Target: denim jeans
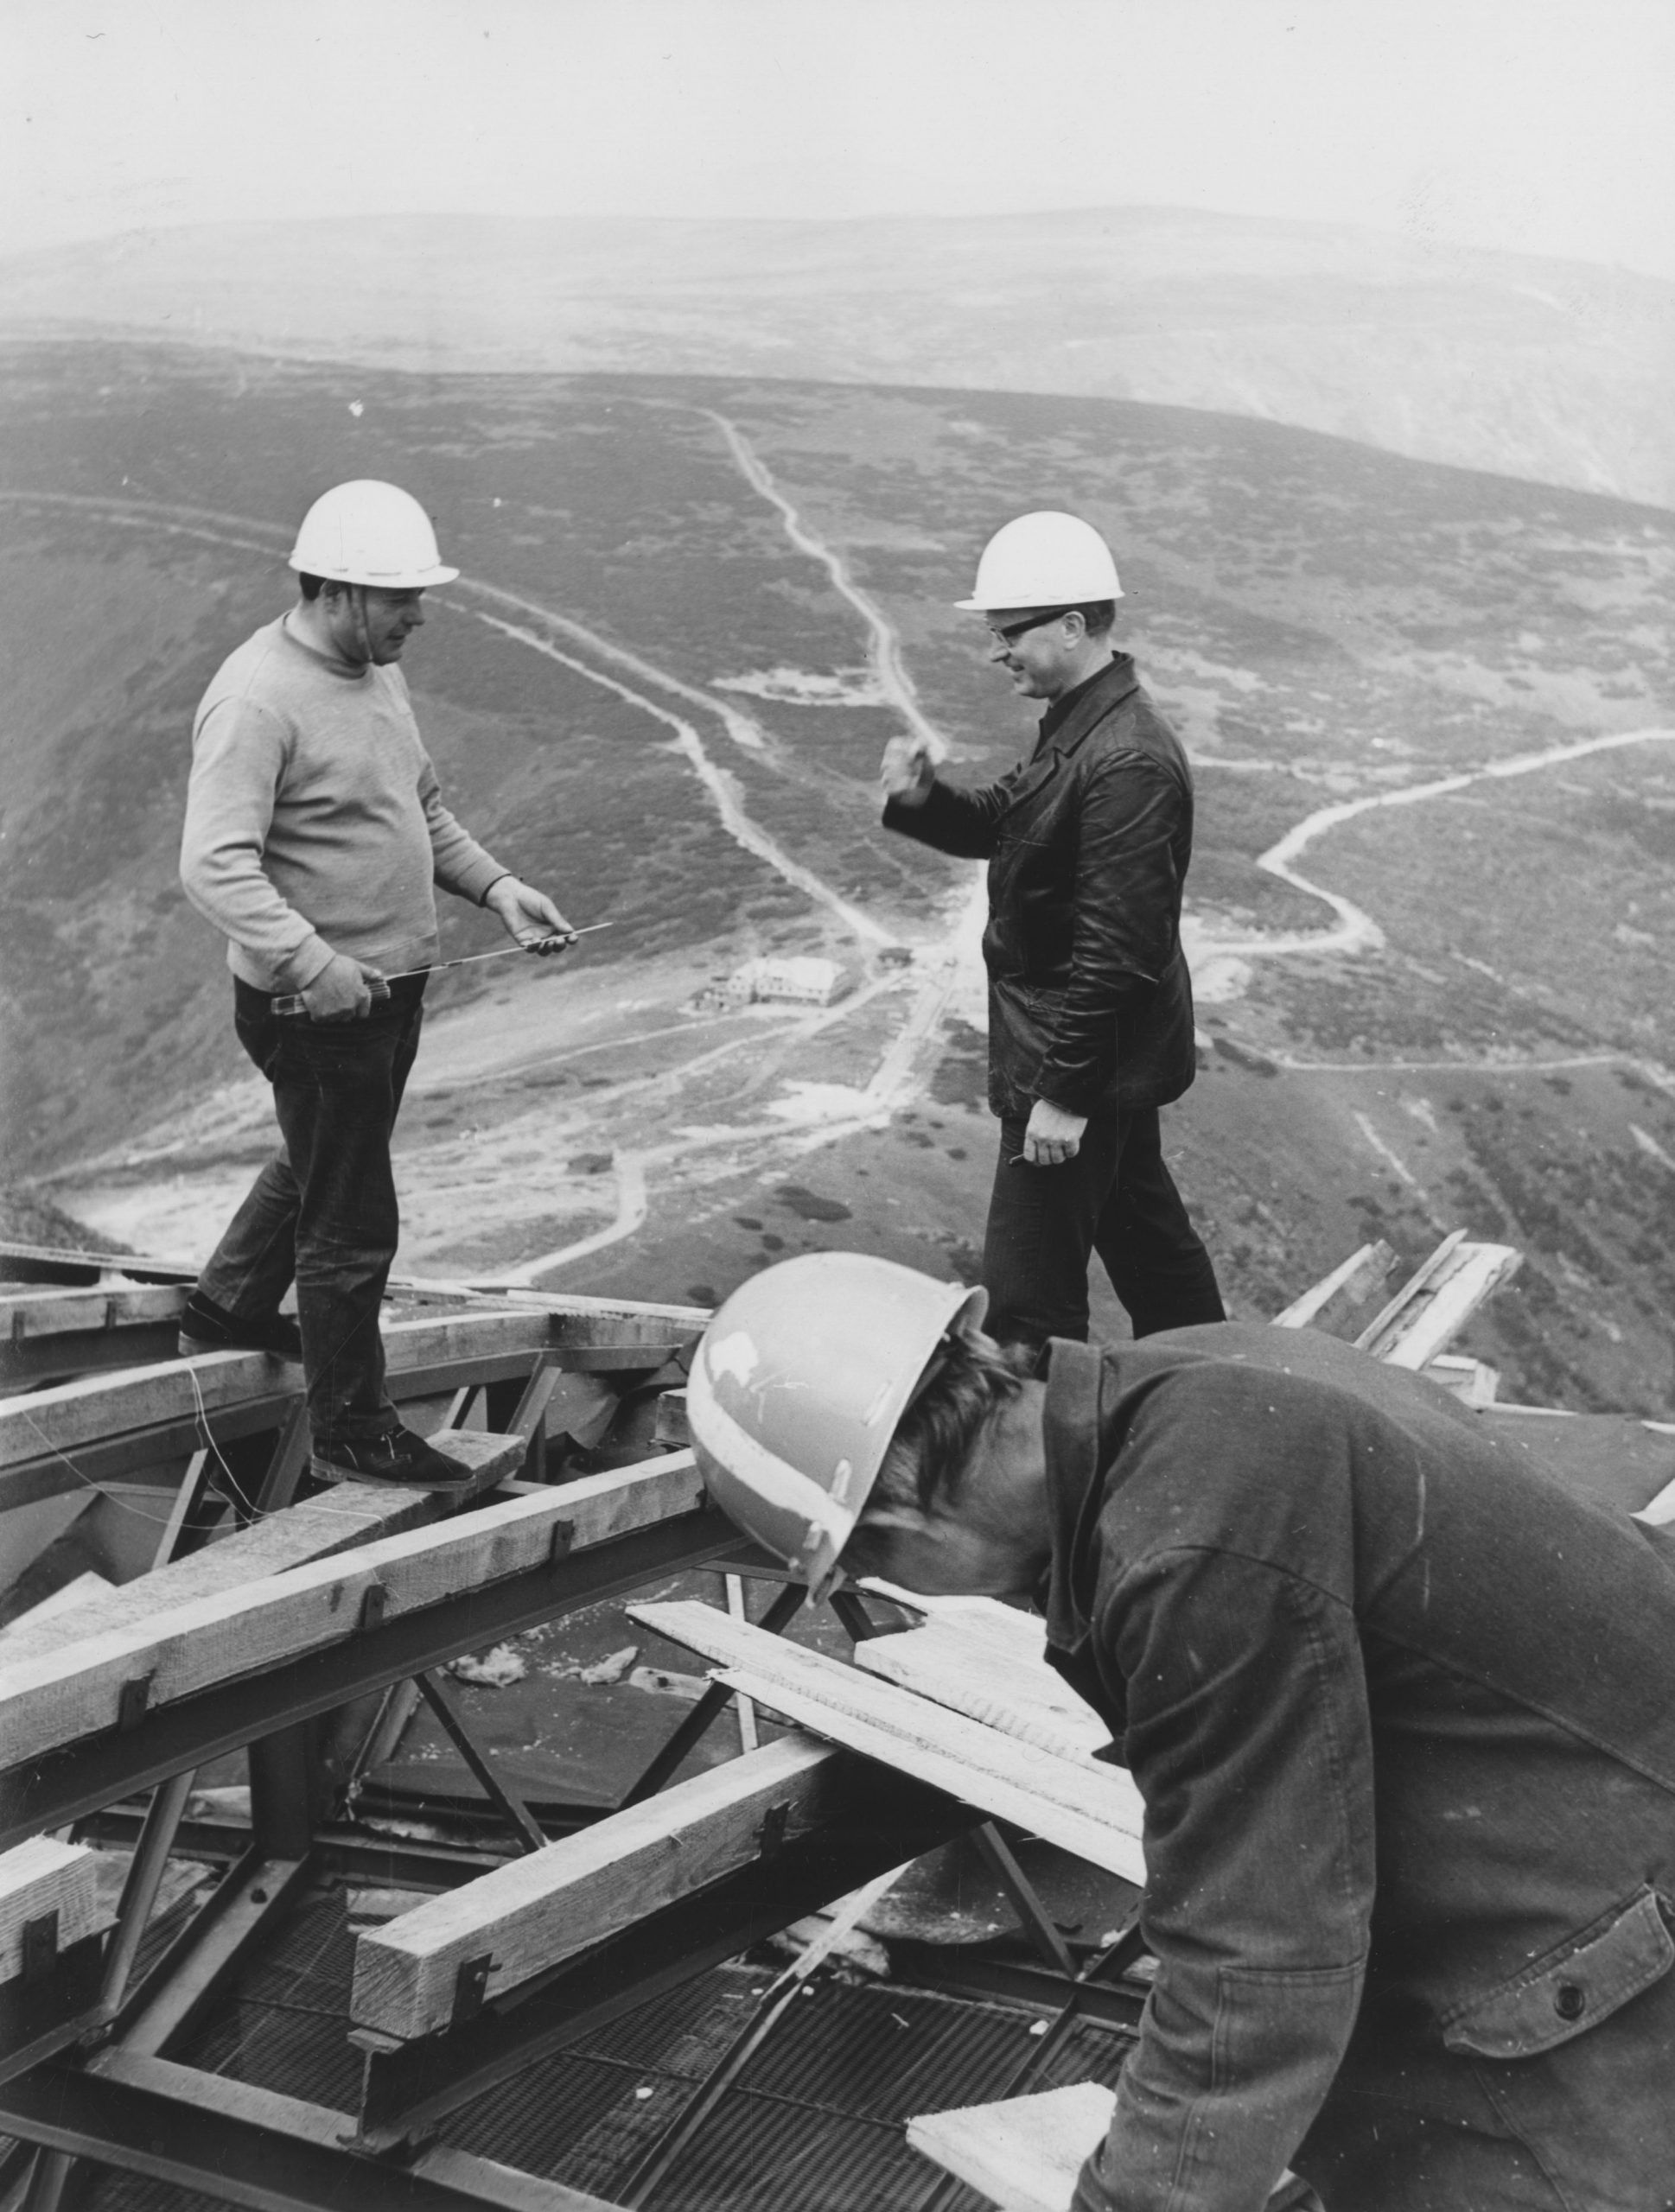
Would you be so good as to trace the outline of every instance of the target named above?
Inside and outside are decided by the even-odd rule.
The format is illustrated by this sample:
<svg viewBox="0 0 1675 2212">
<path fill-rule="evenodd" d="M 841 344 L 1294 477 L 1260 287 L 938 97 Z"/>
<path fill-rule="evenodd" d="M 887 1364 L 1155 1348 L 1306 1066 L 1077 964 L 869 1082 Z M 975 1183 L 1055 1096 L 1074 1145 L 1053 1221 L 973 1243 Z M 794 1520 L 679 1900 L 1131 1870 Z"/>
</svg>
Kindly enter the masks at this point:
<svg viewBox="0 0 1675 2212">
<path fill-rule="evenodd" d="M 1144 1107 L 1090 1119 L 1073 1161 L 1042 1168 L 1019 1162 L 1027 1116 L 1004 1116 L 986 1234 L 982 1281 L 990 1294 L 986 1328 L 1002 1341 L 1044 1342 L 1049 1336 L 1086 1342 L 1089 1325 L 1087 1274 L 1090 1254 L 1097 1250 L 1137 1336 L 1226 1319 L 1212 1263 L 1162 1156 L 1158 1109 Z"/>
<path fill-rule="evenodd" d="M 258 1175 L 199 1279 L 203 1294 L 234 1314 L 270 1315 L 296 1281 L 310 1426 L 315 1444 L 367 1438 L 398 1425 L 386 1393 L 379 1313 L 400 1228 L 390 1149 L 394 1122 L 419 1041 L 424 976 L 398 981 L 365 1020 L 333 1024 L 273 1015 L 269 995 L 236 981 L 235 1025 L 239 1041 L 271 1084 L 283 1144 Z"/>
</svg>

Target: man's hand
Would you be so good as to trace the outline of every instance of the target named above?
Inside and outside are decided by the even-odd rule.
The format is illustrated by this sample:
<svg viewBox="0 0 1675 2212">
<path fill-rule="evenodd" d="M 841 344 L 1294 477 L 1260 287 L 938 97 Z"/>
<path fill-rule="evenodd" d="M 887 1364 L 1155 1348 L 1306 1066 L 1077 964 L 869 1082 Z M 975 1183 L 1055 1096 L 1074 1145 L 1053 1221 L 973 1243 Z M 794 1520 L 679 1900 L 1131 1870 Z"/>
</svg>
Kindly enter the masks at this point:
<svg viewBox="0 0 1675 2212">
<path fill-rule="evenodd" d="M 1067 1111 L 1044 1099 L 1035 1101 L 1024 1135 L 1022 1160 L 1036 1166 L 1051 1166 L 1067 1163 L 1076 1157 L 1088 1117 Z"/>
<path fill-rule="evenodd" d="M 300 993 L 309 1016 L 315 1021 L 342 1022 L 366 1018 L 375 997 L 387 998 L 389 994 L 379 969 L 341 954 L 334 954 L 326 967 Z"/>
<path fill-rule="evenodd" d="M 485 894 L 483 904 L 498 916 L 509 936 L 526 949 L 563 950 L 574 940 L 574 931 L 555 905 L 544 894 L 509 874 L 498 879 Z M 550 946 L 545 940 L 557 937 L 567 940 L 564 944 Z"/>
<path fill-rule="evenodd" d="M 909 808 L 919 808 L 926 803 L 936 779 L 935 765 L 923 740 L 897 736 L 888 742 L 881 767 L 881 785 L 885 797 Z"/>
</svg>

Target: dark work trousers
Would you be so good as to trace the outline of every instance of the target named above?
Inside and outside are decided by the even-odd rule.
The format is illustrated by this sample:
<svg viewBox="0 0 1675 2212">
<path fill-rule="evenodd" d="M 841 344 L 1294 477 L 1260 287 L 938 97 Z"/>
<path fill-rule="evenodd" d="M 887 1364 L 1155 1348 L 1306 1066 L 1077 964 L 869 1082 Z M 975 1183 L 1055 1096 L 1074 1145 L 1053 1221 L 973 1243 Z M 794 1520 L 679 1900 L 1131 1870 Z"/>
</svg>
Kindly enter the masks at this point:
<svg viewBox="0 0 1675 2212">
<path fill-rule="evenodd" d="M 235 982 L 235 1025 L 240 1042 L 271 1084 L 283 1143 L 257 1179 L 199 1279 L 204 1294 L 236 1315 L 270 1316 L 295 1278 L 311 1432 L 315 1444 L 367 1438 L 398 1425 L 386 1393 L 379 1313 L 398 1239 L 398 1211 L 391 1160 L 392 1131 L 420 1038 L 424 976 L 398 980 L 365 1020 L 333 1023 L 272 1014 L 270 995 Z"/>
<path fill-rule="evenodd" d="M 1158 1109 L 1146 1107 L 1090 1119 L 1074 1160 L 1055 1166 L 1035 1166 L 1020 1162 L 1028 1116 L 1004 1116 L 986 1233 L 982 1280 L 990 1296 L 985 1329 L 1001 1340 L 1043 1344 L 1049 1335 L 1086 1342 L 1089 1325 L 1087 1274 L 1091 1251 L 1097 1250 L 1137 1336 L 1226 1319 L 1211 1261 L 1162 1156 Z"/>
</svg>

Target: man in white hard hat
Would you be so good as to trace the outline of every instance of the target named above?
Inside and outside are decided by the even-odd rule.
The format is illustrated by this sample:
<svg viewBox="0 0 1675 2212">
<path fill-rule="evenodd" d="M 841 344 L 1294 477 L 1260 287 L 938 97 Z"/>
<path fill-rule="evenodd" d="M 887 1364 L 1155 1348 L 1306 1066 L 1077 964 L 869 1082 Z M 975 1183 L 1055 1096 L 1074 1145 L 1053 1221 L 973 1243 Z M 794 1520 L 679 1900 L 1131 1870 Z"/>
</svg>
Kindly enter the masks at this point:
<svg viewBox="0 0 1675 2212">
<path fill-rule="evenodd" d="M 1335 2212 L 1665 2212 L 1675 2194 L 1675 1526 L 1636 1518 L 1655 1484 L 1640 1464 L 1593 1468 L 1586 1491 L 1544 1463 L 1525 1424 L 1492 1423 L 1425 1381 L 1316 1333 L 1222 1323 L 1105 1348 L 1054 1341 L 1041 1371 L 981 1334 L 981 1296 L 863 1255 L 827 1253 L 782 1262 L 745 1283 L 719 1310 L 695 1354 L 686 1402 L 694 1447 L 712 1497 L 815 1590 L 856 1573 L 931 1594 L 986 1594 L 1032 1602 L 1045 1614 L 1048 1658 L 1105 1720 L 1145 1802 L 1143 1934 L 1158 1968 L 1106 2139 L 1083 2167 L 1074 2212 L 1257 2212 L 1289 2166 Z"/>
<path fill-rule="evenodd" d="M 259 1175 L 201 1275 L 182 1318 L 182 1352 L 245 1347 L 303 1362 L 315 1473 L 451 1490 L 468 1485 L 468 1472 L 402 1427 L 386 1394 L 379 1312 L 400 1226 L 389 1149 L 393 1124 L 418 1043 L 426 969 L 438 954 L 434 884 L 490 909 L 518 943 L 545 951 L 570 936 L 558 908 L 475 844 L 443 804 L 399 664 L 430 587 L 454 581 L 423 506 L 397 486 L 370 480 L 337 485 L 309 509 L 289 562 L 300 581 L 299 601 L 232 653 L 213 677 L 198 711 L 180 869 L 188 899 L 227 938 L 239 1039 L 271 1083 L 283 1143 Z M 303 1016 L 276 1014 L 274 999 L 300 995 Z M 295 1279 L 297 1323 L 277 1310 Z"/>
<path fill-rule="evenodd" d="M 987 620 L 990 660 L 1008 674 L 1015 696 L 1047 704 L 1030 755 L 993 785 L 965 790 L 943 780 L 920 740 L 893 740 L 883 762 L 884 825 L 953 855 L 988 859 L 990 914 L 983 944 L 990 978 L 990 1103 L 1002 1126 L 982 1266 L 995 1333 L 1010 1342 L 1087 1337 L 1089 1255 L 1097 1249 L 1137 1336 L 1224 1317 L 1213 1268 L 1162 1155 L 1158 1109 L 1182 1096 L 1196 1071 L 1191 988 L 1179 937 L 1181 895 L 1192 846 L 1193 784 L 1184 752 L 1111 638 L 1121 585 L 1104 538 L 1080 518 L 1051 511 L 1025 514 L 1003 527 L 984 550 L 972 595 L 957 604 Z"/>
</svg>

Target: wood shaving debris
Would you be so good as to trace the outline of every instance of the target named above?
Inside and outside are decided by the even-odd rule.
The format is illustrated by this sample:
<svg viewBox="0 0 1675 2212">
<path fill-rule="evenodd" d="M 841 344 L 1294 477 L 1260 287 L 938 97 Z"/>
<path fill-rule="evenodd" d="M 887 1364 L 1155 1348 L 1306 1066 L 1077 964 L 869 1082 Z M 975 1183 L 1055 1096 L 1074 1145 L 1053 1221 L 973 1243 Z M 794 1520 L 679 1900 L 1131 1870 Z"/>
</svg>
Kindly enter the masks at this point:
<svg viewBox="0 0 1675 2212">
<path fill-rule="evenodd" d="M 622 1648 L 594 1664 L 582 1667 L 578 1678 L 585 1683 L 595 1686 L 615 1683 L 629 1672 L 638 1656 L 638 1644 Z"/>
<path fill-rule="evenodd" d="M 479 1654 L 462 1654 L 448 1663 L 447 1671 L 459 1680 L 473 1686 L 502 1688 L 523 1680 L 529 1670 L 526 1659 L 504 1643 Z"/>
</svg>

